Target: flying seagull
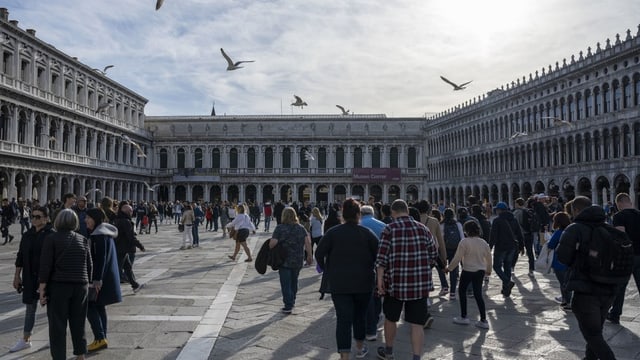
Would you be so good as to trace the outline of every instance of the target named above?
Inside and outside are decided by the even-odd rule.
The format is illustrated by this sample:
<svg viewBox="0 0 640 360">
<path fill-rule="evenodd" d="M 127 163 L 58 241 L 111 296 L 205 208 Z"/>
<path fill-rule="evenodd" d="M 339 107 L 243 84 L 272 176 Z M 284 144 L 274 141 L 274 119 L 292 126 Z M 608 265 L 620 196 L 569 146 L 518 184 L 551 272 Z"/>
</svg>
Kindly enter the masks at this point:
<svg viewBox="0 0 640 360">
<path fill-rule="evenodd" d="M 156 11 L 160 9 L 160 8 L 163 4 L 164 0 L 157 0 L 156 5 Z"/>
<path fill-rule="evenodd" d="M 220 48 L 221 52 L 223 56 L 226 60 L 228 64 L 227 69 L 227 71 L 231 71 L 241 68 L 243 67 L 238 65 L 245 63 L 254 62 L 253 60 L 247 61 L 238 61 L 234 63 L 231 58 L 227 55 L 223 49 L 224 48 Z"/>
<path fill-rule="evenodd" d="M 574 125 L 574 124 L 566 120 L 562 120 L 561 118 L 553 117 L 541 117 L 541 119 L 549 119 L 553 121 L 554 126 L 566 126 L 573 127 Z"/>
<path fill-rule="evenodd" d="M 345 108 L 344 107 L 340 105 L 336 105 L 336 107 L 340 109 L 342 111 L 342 115 L 349 115 L 350 110 L 345 110 Z"/>
<path fill-rule="evenodd" d="M 105 66 L 103 70 L 102 70 L 95 68 L 93 70 L 100 73 L 100 74 L 105 75 L 106 75 L 108 69 L 112 68 L 115 66 L 113 65 L 109 65 Z"/>
<path fill-rule="evenodd" d="M 41 133 L 41 136 L 44 136 L 49 138 L 48 142 L 52 143 L 56 141 L 55 137 L 45 133 Z"/>
<path fill-rule="evenodd" d="M 514 140 L 515 138 L 523 136 L 527 136 L 529 134 L 526 132 L 514 132 L 512 136 L 511 135 L 510 140 Z"/>
<path fill-rule="evenodd" d="M 305 106 L 307 106 L 309 105 L 305 102 L 298 96 L 294 94 L 294 98 L 297 100 L 293 103 L 290 104 L 293 106 L 298 106 L 302 108 Z"/>
<path fill-rule="evenodd" d="M 90 195 L 90 194 L 94 192 L 97 193 L 101 193 L 101 190 L 97 188 L 93 188 L 89 190 L 85 193 L 84 197 L 85 196 L 86 197 Z"/>
<path fill-rule="evenodd" d="M 96 110 L 96 114 L 101 113 L 110 107 L 112 107 L 113 106 L 110 99 L 106 102 L 104 102 L 98 105 Z"/>
<path fill-rule="evenodd" d="M 144 152 L 140 145 L 135 142 L 125 134 L 121 134 L 122 139 L 127 143 L 128 143 L 135 147 L 137 151 L 138 155 L 136 156 L 141 157 L 145 157 L 146 159 L 147 155 Z"/>
<path fill-rule="evenodd" d="M 304 156 L 305 160 L 310 161 L 314 161 L 315 159 L 313 155 L 306 149 L 304 149 Z"/>
<path fill-rule="evenodd" d="M 454 83 L 442 76 L 440 76 L 441 79 L 452 86 L 454 91 L 462 90 L 466 88 L 467 87 L 464 87 L 473 81 L 469 81 L 462 84 L 458 85 Z"/>
<path fill-rule="evenodd" d="M 150 186 L 147 182 L 143 182 L 148 192 L 149 191 L 155 191 L 156 188 L 160 186 L 159 182 L 158 184 L 156 184 L 152 185 L 154 186 Z"/>
</svg>

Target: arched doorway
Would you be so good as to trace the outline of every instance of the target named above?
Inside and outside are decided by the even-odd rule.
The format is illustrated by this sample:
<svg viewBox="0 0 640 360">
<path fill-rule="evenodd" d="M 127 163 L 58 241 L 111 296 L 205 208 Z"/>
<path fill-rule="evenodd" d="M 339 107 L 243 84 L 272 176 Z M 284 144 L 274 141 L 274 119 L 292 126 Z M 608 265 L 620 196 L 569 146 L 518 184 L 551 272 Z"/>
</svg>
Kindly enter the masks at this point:
<svg viewBox="0 0 640 360">
<path fill-rule="evenodd" d="M 575 188 L 570 179 L 565 179 L 562 184 L 563 196 L 563 200 L 567 201 L 571 200 L 576 197 L 575 196 Z"/>
<path fill-rule="evenodd" d="M 515 200 L 514 201 L 518 198 L 521 197 L 520 190 L 520 186 L 516 183 L 512 183 L 511 188 L 511 200 Z"/>
<path fill-rule="evenodd" d="M 324 207 L 324 205 L 328 203 L 328 194 L 329 188 L 325 185 L 320 185 L 316 187 L 316 202 L 319 206 Z"/>
<path fill-rule="evenodd" d="M 503 183 L 502 185 L 501 183 L 501 191 L 500 189 L 501 197 L 501 201 L 505 202 L 505 203 L 509 204 L 509 196 L 508 189 L 509 191 L 508 185 Z"/>
<path fill-rule="evenodd" d="M 497 204 L 499 201 L 499 197 L 498 186 L 494 184 L 492 186 L 491 184 L 490 197 L 490 198 L 493 204 Z"/>
<path fill-rule="evenodd" d="M 398 199 L 400 199 L 400 189 L 398 186 L 394 185 L 393 185 L 389 187 L 388 192 L 388 200 L 390 203 Z"/>
<path fill-rule="evenodd" d="M 337 185 L 334 189 L 334 197 L 333 201 L 340 204 L 346 200 L 346 187 L 342 185 Z"/>
<path fill-rule="evenodd" d="M 17 196 L 18 198 L 27 199 L 28 197 L 26 193 L 26 179 L 24 174 L 20 173 L 18 173 L 15 178 L 15 184 L 17 192 Z"/>
<path fill-rule="evenodd" d="M 536 194 L 545 193 L 545 186 L 541 181 L 537 181 L 534 186 L 534 191 Z"/>
<path fill-rule="evenodd" d="M 245 189 L 245 197 L 246 201 L 253 203 L 254 202 L 257 200 L 257 189 L 255 185 L 247 185 Z"/>
<path fill-rule="evenodd" d="M 220 203 L 226 199 L 222 199 L 222 190 L 220 186 L 218 185 L 214 185 L 209 188 L 210 195 L 210 199 L 212 202 L 216 202 Z"/>
<path fill-rule="evenodd" d="M 548 191 L 548 195 L 554 197 L 558 198 L 560 194 L 559 193 L 560 188 L 555 182 L 555 180 L 551 179 L 553 180 L 550 180 L 547 187 Z"/>
<path fill-rule="evenodd" d="M 269 185 L 267 185 L 263 187 L 263 197 L 262 202 L 265 203 L 270 201 L 272 202 L 274 198 L 273 191 L 273 186 Z"/>
<path fill-rule="evenodd" d="M 292 191 L 290 186 L 288 185 L 283 185 L 280 189 L 280 199 L 283 203 L 288 204 L 292 201 Z"/>
<path fill-rule="evenodd" d="M 311 188 L 307 185 L 300 185 L 298 189 L 298 198 L 297 200 L 300 205 L 304 204 L 305 202 L 310 201 L 311 195 Z"/>
<path fill-rule="evenodd" d="M 195 202 L 199 202 L 204 200 L 204 190 L 202 186 L 201 185 L 197 185 L 192 188 L 192 201 Z"/>
<path fill-rule="evenodd" d="M 595 202 L 598 204 L 603 205 L 608 201 L 609 201 L 611 193 L 609 180 L 605 176 L 601 176 L 596 179 L 596 198 Z"/>
<path fill-rule="evenodd" d="M 530 198 L 533 194 L 532 187 L 530 183 L 528 182 L 524 182 L 522 186 L 522 197 L 526 200 Z"/>
<path fill-rule="evenodd" d="M 361 185 L 353 185 L 351 191 L 351 197 L 357 200 L 363 200 L 364 198 L 364 187 Z"/>
<path fill-rule="evenodd" d="M 238 186 L 234 185 L 230 185 L 227 190 L 227 200 L 231 203 L 237 204 L 238 203 L 240 199 L 239 198 L 240 194 Z"/>
<path fill-rule="evenodd" d="M 376 202 L 382 201 L 383 190 L 381 186 L 379 185 L 371 185 L 369 189 L 369 195 L 374 197 Z"/>
<path fill-rule="evenodd" d="M 175 189 L 174 199 L 177 201 L 185 201 L 186 199 L 186 190 L 185 186 L 181 185 L 177 185 Z"/>
<path fill-rule="evenodd" d="M 417 186 L 413 185 L 409 185 L 406 190 L 406 200 L 409 202 L 417 202 L 419 199 L 419 192 Z"/>
<path fill-rule="evenodd" d="M 43 179 L 38 175 L 34 175 L 32 179 L 31 199 L 40 200 L 46 200 L 44 199 L 40 199 L 41 187 L 43 183 Z M 41 205 L 44 205 L 44 202 L 41 201 Z"/>
<path fill-rule="evenodd" d="M 591 182 L 588 178 L 584 177 L 578 181 L 577 187 L 578 189 L 577 195 L 584 196 L 591 198 L 592 196 L 592 186 Z"/>
<path fill-rule="evenodd" d="M 626 175 L 622 174 L 618 174 L 614 179 L 614 195 L 616 195 L 620 193 L 625 193 L 629 194 L 631 186 L 629 178 Z"/>
<path fill-rule="evenodd" d="M 162 201 L 164 202 L 169 201 L 169 189 L 168 187 L 164 185 L 160 185 L 156 191 L 157 201 Z"/>
</svg>

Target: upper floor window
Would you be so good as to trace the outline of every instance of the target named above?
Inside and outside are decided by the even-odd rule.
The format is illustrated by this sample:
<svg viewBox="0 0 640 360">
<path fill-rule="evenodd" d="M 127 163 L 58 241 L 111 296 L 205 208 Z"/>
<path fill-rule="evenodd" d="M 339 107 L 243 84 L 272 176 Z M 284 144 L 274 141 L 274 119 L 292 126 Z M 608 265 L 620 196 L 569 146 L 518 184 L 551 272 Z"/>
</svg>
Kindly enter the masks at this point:
<svg viewBox="0 0 640 360">
<path fill-rule="evenodd" d="M 197 148 L 194 153 L 194 167 L 197 168 L 202 168 L 203 166 L 203 159 L 204 161 L 203 151 L 201 148 Z"/>
<path fill-rule="evenodd" d="M 264 158 L 265 168 L 268 169 L 273 169 L 274 167 L 274 163 L 273 148 L 269 147 L 265 150 L 264 154 Z"/>
<path fill-rule="evenodd" d="M 164 149 L 164 148 L 160 150 L 160 167 L 161 169 L 165 169 L 168 168 L 168 154 L 167 149 Z"/>
<path fill-rule="evenodd" d="M 353 158 L 353 167 L 356 168 L 362 168 L 363 166 L 363 152 L 361 147 L 357 147 L 354 149 Z"/>
<path fill-rule="evenodd" d="M 256 167 L 256 156 L 255 149 L 253 148 L 249 148 L 247 152 L 247 167 L 251 169 L 255 169 Z"/>
<path fill-rule="evenodd" d="M 282 168 L 285 169 L 290 169 L 291 167 L 291 152 L 290 148 L 287 147 L 283 149 L 282 154 Z"/>
<path fill-rule="evenodd" d="M 221 167 L 221 158 L 220 151 L 218 148 L 214 148 L 212 151 L 212 168 L 215 169 L 220 169 Z"/>
<path fill-rule="evenodd" d="M 184 169 L 186 165 L 186 153 L 184 148 L 179 148 L 177 152 L 177 165 L 176 167 L 180 169 Z"/>
<path fill-rule="evenodd" d="M 408 168 L 417 168 L 417 152 L 415 147 L 411 147 L 408 149 L 407 158 L 407 164 Z"/>
<path fill-rule="evenodd" d="M 374 147 L 372 150 L 372 155 L 371 153 L 372 159 L 372 168 L 380 168 L 381 166 L 381 152 L 380 147 Z"/>
<path fill-rule="evenodd" d="M 390 150 L 389 167 L 392 168 L 399 168 L 399 155 L 398 148 L 396 147 L 392 147 Z"/>
<path fill-rule="evenodd" d="M 320 169 L 326 169 L 327 167 L 327 157 L 326 148 L 323 147 L 318 149 L 317 158 L 317 162 L 319 170 Z"/>
<path fill-rule="evenodd" d="M 238 167 L 238 151 L 236 148 L 232 148 L 230 151 L 229 156 L 229 168 L 233 169 L 237 169 Z"/>
<path fill-rule="evenodd" d="M 345 157 L 344 148 L 340 147 L 339 146 L 336 150 L 336 155 L 335 153 L 336 159 L 336 168 L 341 169 L 345 168 Z"/>
</svg>

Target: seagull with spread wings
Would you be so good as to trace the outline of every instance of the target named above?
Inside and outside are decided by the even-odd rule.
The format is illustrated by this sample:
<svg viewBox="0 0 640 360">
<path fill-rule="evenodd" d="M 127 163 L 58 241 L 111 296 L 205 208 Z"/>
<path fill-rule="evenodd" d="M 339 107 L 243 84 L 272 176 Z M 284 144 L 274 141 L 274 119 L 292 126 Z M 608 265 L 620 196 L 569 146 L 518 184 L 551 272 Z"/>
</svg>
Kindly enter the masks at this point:
<svg viewBox="0 0 640 360">
<path fill-rule="evenodd" d="M 153 191 L 151 192 L 155 191 L 156 188 L 160 186 L 159 182 L 158 184 L 153 184 L 155 185 L 151 186 L 146 182 L 143 182 L 143 183 L 145 186 L 148 192 L 149 191 Z"/>
<path fill-rule="evenodd" d="M 513 140 L 517 138 L 518 137 L 526 136 L 529 134 L 526 132 L 514 132 L 510 138 L 510 140 Z"/>
<path fill-rule="evenodd" d="M 290 104 L 293 106 L 297 106 L 303 108 L 304 106 L 308 106 L 309 105 L 305 102 L 298 96 L 294 94 L 294 98 L 297 100 L 293 103 Z"/>
<path fill-rule="evenodd" d="M 315 159 L 313 155 L 307 150 L 309 149 L 304 149 L 303 151 L 305 160 L 310 161 L 314 161 Z"/>
<path fill-rule="evenodd" d="M 336 105 L 337 109 L 338 108 L 342 111 L 342 115 L 349 115 L 350 111 L 351 110 L 345 110 L 345 108 L 344 107 L 340 105 Z"/>
<path fill-rule="evenodd" d="M 473 81 L 470 81 L 463 83 L 459 85 L 456 84 L 446 78 L 442 76 L 440 76 L 441 79 L 452 86 L 454 91 L 462 90 L 466 88 L 466 85 L 470 84 Z"/>
<path fill-rule="evenodd" d="M 164 2 L 164 0 L 157 0 L 156 5 L 156 11 L 160 9 Z"/>
<path fill-rule="evenodd" d="M 131 138 L 124 134 L 121 134 L 122 139 L 127 143 L 128 143 L 135 147 L 138 154 L 137 156 L 146 158 L 147 156 L 144 152 L 140 145 L 133 141 Z"/>
<path fill-rule="evenodd" d="M 101 113 L 108 109 L 108 108 L 113 107 L 113 103 L 112 105 L 111 100 L 107 100 L 109 101 L 101 103 L 97 106 L 96 113 L 96 114 Z"/>
<path fill-rule="evenodd" d="M 227 69 L 227 71 L 230 71 L 238 69 L 244 67 L 242 66 L 238 66 L 243 63 L 255 62 L 254 60 L 246 61 L 241 61 L 233 62 L 231 58 L 227 55 L 223 49 L 224 48 L 220 48 L 221 52 L 223 56 L 226 60 L 228 64 Z"/>
<path fill-rule="evenodd" d="M 105 66 L 103 70 L 101 70 L 96 68 L 92 69 L 97 72 L 98 72 L 104 76 L 106 76 L 107 70 L 114 67 L 114 65 L 108 65 L 106 66 Z"/>
<path fill-rule="evenodd" d="M 55 143 L 56 140 L 55 137 L 45 133 L 41 133 L 41 136 L 47 137 L 50 140 L 47 140 L 51 143 Z"/>
<path fill-rule="evenodd" d="M 87 197 L 92 193 L 101 193 L 101 190 L 97 188 L 93 188 L 89 190 L 85 193 L 85 195 L 83 196 Z"/>
<path fill-rule="evenodd" d="M 562 118 L 552 117 L 541 117 L 541 119 L 549 119 L 553 121 L 553 125 L 556 126 L 566 126 L 573 127 L 574 125 L 574 124 L 566 120 L 560 119 Z"/>
</svg>

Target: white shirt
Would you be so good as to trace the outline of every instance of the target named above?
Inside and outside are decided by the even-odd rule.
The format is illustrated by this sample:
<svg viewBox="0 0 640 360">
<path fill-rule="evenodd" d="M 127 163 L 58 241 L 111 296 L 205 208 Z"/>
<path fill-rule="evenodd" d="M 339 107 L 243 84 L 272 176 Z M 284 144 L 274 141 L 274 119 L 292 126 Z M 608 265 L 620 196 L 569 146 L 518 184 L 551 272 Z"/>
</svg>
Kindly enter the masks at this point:
<svg viewBox="0 0 640 360">
<path fill-rule="evenodd" d="M 250 218 L 247 214 L 238 214 L 231 223 L 226 226 L 229 228 L 233 227 L 236 230 L 244 229 L 248 229 L 252 231 L 256 230 L 254 225 Z"/>
</svg>

